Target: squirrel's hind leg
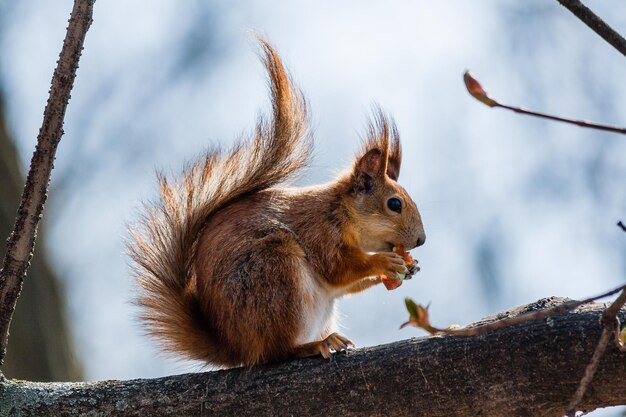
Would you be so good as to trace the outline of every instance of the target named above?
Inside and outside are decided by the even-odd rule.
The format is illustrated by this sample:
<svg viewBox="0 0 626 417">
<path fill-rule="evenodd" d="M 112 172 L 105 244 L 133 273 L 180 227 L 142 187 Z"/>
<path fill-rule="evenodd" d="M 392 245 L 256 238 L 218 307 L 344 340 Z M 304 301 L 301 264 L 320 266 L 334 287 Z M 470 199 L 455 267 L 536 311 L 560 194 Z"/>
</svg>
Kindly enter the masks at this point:
<svg viewBox="0 0 626 417">
<path fill-rule="evenodd" d="M 266 233 L 261 229 L 250 227 L 225 228 L 225 223 L 207 229 L 201 239 L 195 266 L 197 271 L 196 292 L 204 316 L 214 330 L 216 343 L 221 351 L 228 352 L 234 361 L 250 366 L 293 358 L 317 355 L 329 356 L 331 351 L 345 350 L 353 342 L 333 333 L 334 301 L 336 292 L 324 285 L 307 261 L 305 253 L 288 229 L 275 229 Z"/>
<path fill-rule="evenodd" d="M 315 356 L 320 354 L 326 359 L 330 358 L 331 352 L 338 352 L 347 350 L 349 345 L 350 346 L 354 347 L 354 343 L 350 340 L 336 333 L 333 333 L 324 339 L 319 341 L 304 344 L 295 348 L 292 355 L 296 358 Z"/>
</svg>

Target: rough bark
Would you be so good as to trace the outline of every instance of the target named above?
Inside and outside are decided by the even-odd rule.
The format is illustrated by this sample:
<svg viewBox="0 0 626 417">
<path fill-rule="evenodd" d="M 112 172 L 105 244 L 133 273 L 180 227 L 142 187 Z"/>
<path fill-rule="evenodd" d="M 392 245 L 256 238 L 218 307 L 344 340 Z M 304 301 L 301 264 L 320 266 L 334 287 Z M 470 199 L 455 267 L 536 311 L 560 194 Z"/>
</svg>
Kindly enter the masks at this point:
<svg viewBox="0 0 626 417">
<path fill-rule="evenodd" d="M 8 336 L 9 327 L 16 302 L 21 290 L 24 277 L 32 259 L 37 230 L 47 197 L 47 191 L 57 147 L 63 134 L 63 123 L 86 33 L 92 22 L 93 6 L 95 0 L 75 0 L 62 50 L 52 80 L 50 92 L 36 146 L 12 232 L 7 241 L 6 252 L 0 274 L 0 365 L 4 361 Z"/>
<path fill-rule="evenodd" d="M 331 361 L 314 358 L 260 367 L 252 370 L 240 369 L 181 375 L 149 380 L 115 381 L 58 384 L 3 381 L 0 385 L 0 415 L 15 416 L 47 415 L 70 416 L 85 414 L 104 416 L 209 416 L 215 415 L 260 416 L 288 415 L 395 416 L 556 416 L 563 415 L 594 350 L 602 329 L 599 323 L 605 304 L 591 304 L 570 312 L 497 330 L 487 334 L 473 337 L 453 336 L 422 337 L 336 355 Z M 582 410 L 626 404 L 626 357 L 610 343 L 597 373 L 580 405 Z M 553 307 L 565 299 L 549 298 L 475 323 L 482 324 L 530 311 Z M 620 317 L 626 320 L 626 310 L 621 310 Z"/>
</svg>

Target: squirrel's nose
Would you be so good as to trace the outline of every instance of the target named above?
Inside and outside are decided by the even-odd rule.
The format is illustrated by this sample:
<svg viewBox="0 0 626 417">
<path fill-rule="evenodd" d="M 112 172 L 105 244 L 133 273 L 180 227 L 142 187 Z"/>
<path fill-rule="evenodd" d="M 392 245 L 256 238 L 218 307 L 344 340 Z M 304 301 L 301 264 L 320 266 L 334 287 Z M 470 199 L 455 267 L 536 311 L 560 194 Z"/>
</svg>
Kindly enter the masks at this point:
<svg viewBox="0 0 626 417">
<path fill-rule="evenodd" d="M 418 247 L 424 244 L 426 239 L 426 236 L 424 235 L 420 235 L 417 240 L 416 247 Z"/>
</svg>

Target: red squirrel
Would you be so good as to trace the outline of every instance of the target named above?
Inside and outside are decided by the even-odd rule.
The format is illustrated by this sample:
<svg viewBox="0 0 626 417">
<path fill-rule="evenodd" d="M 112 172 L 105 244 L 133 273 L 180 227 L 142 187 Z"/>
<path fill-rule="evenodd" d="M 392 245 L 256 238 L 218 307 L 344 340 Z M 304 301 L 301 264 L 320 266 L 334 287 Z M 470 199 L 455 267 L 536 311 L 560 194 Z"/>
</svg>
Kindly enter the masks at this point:
<svg viewBox="0 0 626 417">
<path fill-rule="evenodd" d="M 129 249 L 140 290 L 136 303 L 142 308 L 141 317 L 149 334 L 160 340 L 165 350 L 183 357 L 221 366 L 248 366 L 322 354 L 325 358 L 354 344 L 336 332 L 335 301 L 344 295 L 362 291 L 381 282 L 381 275 L 407 274 L 404 258 L 392 251 L 393 246 L 401 245 L 408 250 L 424 244 L 425 235 L 419 211 L 407 192 L 397 183 L 402 157 L 399 136 L 394 122 L 379 110 L 369 128 L 363 145 L 351 169 L 327 184 L 304 188 L 288 188 L 279 186 L 306 164 L 312 149 L 306 100 L 287 74 L 278 54 L 267 41 L 260 39 L 263 61 L 268 72 L 273 110 L 271 117 L 259 119 L 252 139 L 238 143 L 228 150 L 212 149 L 184 170 L 180 179 L 173 182 L 159 174 L 160 201 L 149 206 L 139 226 L 131 230 Z"/>
</svg>

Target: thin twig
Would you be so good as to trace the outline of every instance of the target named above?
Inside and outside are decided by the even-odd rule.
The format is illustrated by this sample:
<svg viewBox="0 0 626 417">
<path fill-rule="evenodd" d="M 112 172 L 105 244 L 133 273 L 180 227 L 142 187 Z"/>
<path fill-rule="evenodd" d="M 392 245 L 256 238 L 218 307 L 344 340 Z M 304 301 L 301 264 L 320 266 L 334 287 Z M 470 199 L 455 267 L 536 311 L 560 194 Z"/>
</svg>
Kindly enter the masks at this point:
<svg viewBox="0 0 626 417">
<path fill-rule="evenodd" d="M 548 114 L 530 110 L 520 107 L 503 104 L 490 97 L 478 81 L 468 69 L 464 74 L 464 82 L 468 91 L 474 98 L 490 107 L 496 107 L 510 110 L 518 113 L 576 125 L 582 127 L 589 128 L 623 134 L 626 134 L 626 128 L 573 119 Z"/>
<path fill-rule="evenodd" d="M 626 352 L 626 347 L 621 339 L 621 324 L 618 315 L 619 311 L 626 303 L 626 290 L 623 290 L 619 296 L 604 312 L 601 318 L 601 323 L 607 330 L 611 330 L 614 334 L 615 345 L 621 352 Z"/>
<path fill-rule="evenodd" d="M 589 385 L 595 374 L 601 358 L 605 351 L 612 332 L 604 328 L 598 343 L 590 361 L 585 370 L 584 374 L 572 399 L 568 407 L 566 417 L 575 417 L 577 406 L 582 399 Z"/>
<path fill-rule="evenodd" d="M 615 335 L 615 345 L 622 352 L 626 351 L 623 343 L 620 338 L 620 322 L 617 316 L 620 310 L 626 302 L 626 289 L 624 289 L 615 301 L 609 307 L 605 309 L 601 318 L 600 322 L 604 328 L 593 355 L 589 363 L 574 395 L 568 407 L 567 413 L 567 417 L 575 417 L 576 409 L 583 397 L 596 372 L 600 360 L 606 349 L 608 342 L 612 335 Z"/>
<path fill-rule="evenodd" d="M 617 317 L 617 315 L 624 304 L 626 304 L 626 290 L 624 290 L 612 304 L 605 310 L 601 319 L 601 323 L 607 327 L 612 326 Z"/>
<path fill-rule="evenodd" d="M 410 309 L 409 304 L 414 302 L 407 298 L 407 307 L 411 316 L 408 322 L 402 325 L 402 327 L 409 324 L 422 328 L 433 334 L 443 334 L 459 336 L 471 336 L 484 334 L 493 330 L 547 317 L 572 310 L 580 306 L 614 294 L 620 291 L 624 294 L 626 288 L 626 284 L 619 287 L 596 296 L 591 297 L 580 301 L 574 300 L 566 302 L 553 308 L 520 315 L 516 317 L 511 318 L 490 323 L 485 325 L 469 328 L 450 328 L 442 329 L 436 328 L 430 325 L 427 313 L 427 308 L 416 305 Z M 622 297 L 620 296 L 616 302 Z"/>
<path fill-rule="evenodd" d="M 495 329 L 501 328 L 547 317 L 569 311 L 583 305 L 614 294 L 622 290 L 626 289 L 626 284 L 622 286 L 602 294 L 579 301 L 574 300 L 562 304 L 553 308 L 525 314 L 508 319 L 495 322 L 487 325 L 466 329 L 444 329 L 440 332 L 447 334 L 466 336 L 480 335 Z"/>
<path fill-rule="evenodd" d="M 561 5 L 565 7 L 602 38 L 625 56 L 626 56 L 626 40 L 617 32 L 613 29 L 591 10 L 578 0 L 558 0 Z"/>
<path fill-rule="evenodd" d="M 576 125 L 582 127 L 592 128 L 598 130 L 610 131 L 615 133 L 626 134 L 626 128 L 601 124 L 587 121 L 567 118 L 552 115 L 540 112 L 528 110 L 521 107 L 516 107 L 498 103 L 493 107 L 498 107 L 511 110 L 517 113 L 530 115 L 551 120 L 563 122 Z"/>
<path fill-rule="evenodd" d="M 50 92 L 37 142 L 24 188 L 13 231 L 7 241 L 7 249 L 0 275 L 0 365 L 4 361 L 10 323 L 17 299 L 21 290 L 23 280 L 32 257 L 37 230 L 47 196 L 47 191 L 57 147 L 63 133 L 63 123 L 86 33 L 92 22 L 93 7 L 95 0 L 75 0 L 62 50 L 52 80 Z"/>
</svg>

